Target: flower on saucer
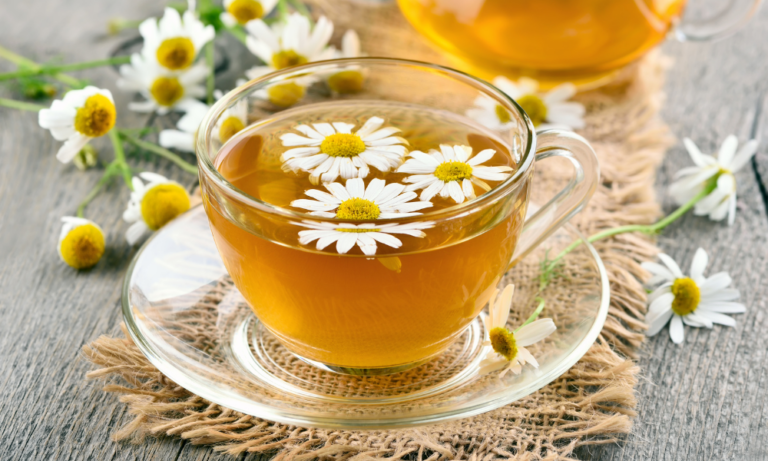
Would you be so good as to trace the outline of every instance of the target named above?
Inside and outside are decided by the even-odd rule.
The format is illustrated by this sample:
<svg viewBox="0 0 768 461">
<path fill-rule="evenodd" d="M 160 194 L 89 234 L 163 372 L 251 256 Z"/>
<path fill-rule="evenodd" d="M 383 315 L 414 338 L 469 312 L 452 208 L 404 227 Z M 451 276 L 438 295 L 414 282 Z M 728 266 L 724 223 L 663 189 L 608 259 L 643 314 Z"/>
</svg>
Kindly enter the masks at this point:
<svg viewBox="0 0 768 461">
<path fill-rule="evenodd" d="M 650 262 L 645 262 L 641 265 L 653 275 L 648 284 L 649 286 L 662 284 L 648 296 L 649 309 L 646 318 L 649 328 L 646 335 L 654 336 L 670 321 L 670 336 L 673 342 L 679 344 L 684 340 L 684 324 L 694 327 L 712 328 L 714 323 L 730 326 L 735 326 L 735 319 L 723 314 L 733 314 L 746 312 L 746 307 L 742 304 L 734 302 L 739 296 L 738 290 L 730 288 L 731 278 L 725 271 L 708 277 L 703 276 L 709 257 L 701 247 L 695 253 L 691 266 L 690 276 L 686 277 L 673 259 L 664 253 L 658 255 L 664 265 Z"/>
<path fill-rule="evenodd" d="M 190 107 L 198 103 L 197 99 L 205 95 L 204 81 L 208 75 L 209 71 L 208 67 L 203 63 L 196 64 L 184 71 L 169 73 L 162 70 L 157 62 L 148 59 L 140 54 L 132 54 L 131 63 L 121 66 L 120 71 L 122 78 L 117 81 L 118 87 L 124 90 L 140 92 L 147 101 L 129 103 L 129 109 L 139 112 L 150 112 L 156 110 L 158 114 L 165 114 L 172 110 L 186 111 Z"/>
<path fill-rule="evenodd" d="M 116 119 L 116 110 L 111 91 L 91 86 L 85 88 L 67 92 L 62 100 L 54 100 L 50 108 L 40 110 L 38 119 L 40 127 L 48 129 L 56 140 L 65 141 L 56 155 L 57 159 L 63 163 L 69 163 L 91 139 L 105 135 L 114 127 Z"/>
<path fill-rule="evenodd" d="M 348 220 L 370 220 L 399 218 L 420 215 L 418 211 L 432 206 L 432 202 L 424 201 L 410 202 L 418 196 L 415 192 L 405 191 L 405 186 L 397 183 L 386 184 L 383 179 L 372 179 L 366 188 L 362 178 L 353 178 L 346 181 L 346 187 L 337 182 L 323 184 L 330 193 L 315 189 L 304 192 L 316 200 L 302 199 L 294 200 L 290 206 L 311 210 L 311 215 Z"/>
<path fill-rule="evenodd" d="M 545 93 L 538 92 L 538 82 L 532 79 L 523 77 L 515 83 L 504 77 L 498 77 L 493 80 L 493 84 L 499 89 L 517 102 L 528 115 L 537 131 L 552 128 L 579 129 L 585 126 L 583 118 L 586 109 L 582 104 L 568 100 L 576 94 L 576 87 L 570 83 L 564 83 Z M 510 113 L 490 97 L 480 95 L 475 101 L 475 107 L 467 111 L 467 116 L 487 127 L 496 130 L 506 130 L 512 126 L 513 120 Z"/>
<path fill-rule="evenodd" d="M 433 149 L 429 154 L 419 151 L 412 151 L 404 164 L 397 169 L 397 173 L 417 173 L 406 178 L 403 182 L 412 183 L 406 190 L 415 190 L 424 189 L 420 196 L 421 200 L 429 200 L 437 194 L 444 198 L 450 197 L 457 203 L 462 203 L 465 199 L 471 199 L 476 196 L 473 184 L 478 186 L 486 192 L 492 188 L 482 180 L 497 181 L 503 181 L 510 176 L 511 167 L 507 166 L 490 167 L 481 165 L 489 160 L 495 155 L 496 151 L 491 149 L 482 150 L 472 158 L 472 147 L 459 145 L 440 145 L 441 152 Z"/>
<path fill-rule="evenodd" d="M 322 250 L 331 244 L 336 242 L 336 252 L 343 255 L 357 245 L 365 255 L 371 256 L 376 254 L 378 242 L 396 249 L 402 247 L 402 242 L 392 234 L 408 235 L 413 237 L 422 238 L 427 235 L 422 230 L 430 228 L 435 224 L 431 222 L 425 222 L 402 224 L 391 223 L 387 224 L 365 223 L 357 225 L 349 223 L 330 223 L 306 221 L 293 224 L 311 229 L 299 232 L 299 243 L 305 246 L 317 239 L 316 248 Z"/>
<path fill-rule="evenodd" d="M 709 191 L 707 195 L 696 203 L 694 207 L 694 215 L 707 215 L 710 219 L 718 221 L 728 217 L 728 224 L 732 225 L 735 219 L 737 196 L 737 189 L 734 173 L 744 167 L 755 153 L 758 145 L 757 140 L 751 140 L 746 143 L 737 151 L 738 143 L 736 136 L 731 135 L 726 138 L 721 147 L 716 160 L 713 156 L 703 154 L 695 144 L 688 138 L 683 139 L 687 150 L 696 166 L 681 169 L 675 176 L 678 180 L 670 186 L 670 194 L 679 205 L 686 203 L 691 200 L 703 191 Z"/>
<path fill-rule="evenodd" d="M 127 208 L 123 215 L 123 219 L 131 225 L 126 233 L 126 238 L 129 244 L 133 245 L 149 230 L 156 231 L 173 219 L 190 208 L 190 198 L 188 193 L 181 185 L 158 174 L 147 172 L 139 173 L 140 178 L 134 177 L 132 181 L 133 188 Z M 146 185 L 142 180 L 147 181 Z"/>
<path fill-rule="evenodd" d="M 187 107 L 187 111 L 177 122 L 177 129 L 168 129 L 162 130 L 159 134 L 158 142 L 162 147 L 175 149 L 186 152 L 195 152 L 195 139 L 197 131 L 204 117 L 210 108 L 202 102 L 197 102 L 197 104 L 191 104 Z"/>
<path fill-rule="evenodd" d="M 251 20 L 259 19 L 268 15 L 274 8 L 279 0 L 224 0 L 223 5 L 225 11 L 220 14 L 220 20 L 228 27 L 233 27 L 238 24 L 244 26 Z"/>
<path fill-rule="evenodd" d="M 362 90 L 365 77 L 358 66 L 347 66 L 332 74 L 328 78 L 328 86 L 334 92 L 342 94 L 354 93 Z M 335 58 L 354 58 L 364 56 L 361 52 L 360 40 L 356 32 L 350 29 L 344 35 L 342 39 L 342 49 L 336 52 Z"/>
<path fill-rule="evenodd" d="M 62 219 L 63 224 L 58 241 L 57 247 L 59 255 L 64 262 L 75 269 L 85 269 L 96 265 L 103 255 L 105 250 L 105 240 L 104 233 L 100 226 L 94 222 L 87 219 L 65 215 Z"/>
<path fill-rule="evenodd" d="M 481 363 L 477 374 L 484 375 L 501 369 L 500 378 L 509 370 L 518 375 L 526 363 L 538 369 L 538 363 L 526 347 L 538 342 L 550 335 L 557 329 L 554 322 L 548 318 L 535 320 L 522 326 L 513 332 L 509 331 L 506 326 L 511 308 L 514 291 L 514 284 L 508 284 L 497 298 L 494 294 L 489 303 L 489 314 L 486 320 L 486 329 L 489 338 L 483 344 L 493 346 Z"/>
<path fill-rule="evenodd" d="M 304 137 L 291 132 L 280 137 L 284 146 L 292 148 L 282 154 L 283 171 L 305 171 L 310 173 L 309 179 L 314 184 L 321 182 L 333 182 L 340 176 L 345 179 L 368 177 L 371 166 L 384 173 L 399 166 L 406 153 L 406 140 L 401 137 L 391 136 L 401 130 L 394 127 L 380 128 L 385 121 L 379 117 L 370 117 L 359 130 L 353 133 L 354 124 L 340 122 L 328 123 L 317 123 L 310 125 L 298 125 L 295 129 L 308 137 Z"/>
<path fill-rule="evenodd" d="M 145 60 L 154 61 L 166 71 L 182 71 L 191 67 L 203 46 L 214 38 L 215 31 L 212 25 L 205 26 L 195 15 L 193 11 L 186 11 L 182 17 L 176 9 L 166 7 L 163 17 L 158 20 L 154 18 L 148 18 L 139 25 L 139 31 L 145 41 L 141 52 Z"/>
</svg>

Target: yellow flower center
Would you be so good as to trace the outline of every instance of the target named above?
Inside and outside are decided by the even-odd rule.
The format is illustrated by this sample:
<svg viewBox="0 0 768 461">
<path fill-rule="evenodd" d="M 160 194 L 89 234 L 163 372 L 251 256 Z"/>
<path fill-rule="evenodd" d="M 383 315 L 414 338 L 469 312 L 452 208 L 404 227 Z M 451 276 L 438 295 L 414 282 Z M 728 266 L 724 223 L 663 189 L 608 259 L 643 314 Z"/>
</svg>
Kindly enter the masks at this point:
<svg viewBox="0 0 768 461">
<path fill-rule="evenodd" d="M 221 123 L 219 131 L 219 137 L 221 142 L 223 143 L 227 142 L 230 138 L 245 128 L 244 124 L 239 118 L 234 116 L 230 116 L 225 120 Z"/>
<path fill-rule="evenodd" d="M 195 58 L 195 48 L 192 40 L 186 37 L 173 37 L 165 40 L 161 43 L 156 52 L 156 56 L 159 64 L 168 69 L 173 70 L 178 70 L 185 69 L 192 65 Z"/>
<path fill-rule="evenodd" d="M 264 14 L 264 8 L 258 1 L 252 0 L 235 0 L 228 6 L 227 11 L 236 19 L 239 24 L 244 25 L 251 20 L 261 18 Z"/>
<path fill-rule="evenodd" d="M 681 316 L 684 316 L 694 312 L 698 307 L 700 300 L 700 290 L 696 283 L 690 278 L 676 278 L 670 290 L 674 296 L 671 308 L 674 313 Z"/>
<path fill-rule="evenodd" d="M 271 86 L 267 91 L 269 101 L 273 104 L 280 107 L 289 107 L 295 104 L 304 97 L 305 91 L 304 87 L 294 82 L 287 83 Z"/>
<path fill-rule="evenodd" d="M 516 100 L 517 102 L 530 118 L 534 126 L 538 126 L 546 121 L 548 110 L 546 105 L 542 99 L 537 96 L 532 94 L 527 94 Z"/>
<path fill-rule="evenodd" d="M 326 137 L 321 144 L 320 147 L 321 152 L 333 157 L 354 157 L 365 151 L 366 147 L 365 144 L 360 137 L 354 134 L 337 133 Z"/>
<path fill-rule="evenodd" d="M 362 73 L 354 70 L 346 70 L 333 74 L 328 80 L 328 84 L 332 91 L 343 94 L 354 93 L 361 91 L 363 87 L 364 79 Z"/>
<path fill-rule="evenodd" d="M 511 120 L 511 116 L 509 112 L 502 106 L 498 104 L 495 107 L 495 113 L 500 123 L 503 124 L 509 123 Z"/>
<path fill-rule="evenodd" d="M 461 181 L 464 179 L 470 179 L 472 174 L 472 167 L 466 163 L 455 161 L 448 161 L 440 164 L 435 170 L 434 175 L 441 180 L 445 182 L 456 181 Z"/>
<path fill-rule="evenodd" d="M 184 88 L 176 77 L 158 77 L 153 83 L 150 89 L 150 92 L 152 96 L 159 105 L 170 107 L 179 101 L 184 95 Z"/>
<path fill-rule="evenodd" d="M 104 252 L 105 248 L 105 239 L 101 230 L 96 226 L 90 223 L 75 227 L 62 239 L 60 250 L 62 258 L 68 265 L 76 269 L 83 269 L 91 267 L 98 263 Z"/>
<path fill-rule="evenodd" d="M 373 232 L 377 232 L 381 229 L 372 229 L 350 228 L 336 228 L 336 231 L 342 232 L 353 233 L 362 233 Z"/>
<path fill-rule="evenodd" d="M 153 187 L 145 193 L 141 203 L 141 211 L 143 219 L 147 225 L 152 230 L 157 230 L 176 217 L 190 208 L 190 199 L 186 190 L 178 184 L 172 183 L 164 183 Z"/>
<path fill-rule="evenodd" d="M 518 350 L 513 333 L 502 327 L 494 327 L 489 333 L 491 344 L 495 352 L 501 355 L 505 358 L 510 361 L 516 357 Z"/>
<path fill-rule="evenodd" d="M 308 59 L 304 56 L 299 54 L 295 51 L 291 49 L 287 50 L 283 50 L 273 54 L 272 59 L 272 63 L 274 68 L 279 69 L 290 67 L 307 63 Z"/>
<path fill-rule="evenodd" d="M 116 110 L 114 104 L 105 96 L 101 94 L 96 94 L 87 98 L 84 105 L 77 109 L 74 126 L 75 130 L 84 135 L 91 137 L 98 137 L 104 135 L 112 129 L 116 120 Z"/>
<path fill-rule="evenodd" d="M 365 199 L 357 198 L 352 198 L 346 200 L 341 203 L 336 213 L 336 218 L 348 220 L 374 220 L 378 218 L 381 212 L 378 206 L 373 202 Z M 348 229 L 349 232 L 370 232 L 370 229 Z"/>
</svg>

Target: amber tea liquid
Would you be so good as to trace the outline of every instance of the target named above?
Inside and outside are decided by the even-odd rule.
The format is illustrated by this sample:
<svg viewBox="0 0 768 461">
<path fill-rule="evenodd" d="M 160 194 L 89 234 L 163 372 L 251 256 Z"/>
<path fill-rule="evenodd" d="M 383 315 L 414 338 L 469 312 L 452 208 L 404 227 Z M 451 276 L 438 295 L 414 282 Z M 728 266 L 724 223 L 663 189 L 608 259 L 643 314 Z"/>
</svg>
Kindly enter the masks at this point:
<svg viewBox="0 0 768 461">
<path fill-rule="evenodd" d="M 344 255 L 336 254 L 335 244 L 319 252 L 314 245 L 299 245 L 297 232 L 304 230 L 289 219 L 272 219 L 256 212 L 228 212 L 226 217 L 205 199 L 214 239 L 231 277 L 262 323 L 293 351 L 306 358 L 339 367 L 362 368 L 390 368 L 422 361 L 444 350 L 479 313 L 495 289 L 512 256 L 525 213 L 527 182 L 500 201 L 457 220 L 437 220 L 424 238 L 397 236 L 404 244 L 398 250 L 379 243 L 375 257 L 365 257 L 357 246 Z M 516 165 L 504 144 L 492 133 L 461 116 L 417 106 L 365 101 L 310 105 L 282 112 L 241 132 L 222 148 L 214 163 L 224 177 L 243 192 L 270 204 L 290 209 L 291 200 L 307 198 L 303 193 L 310 188 L 326 189 L 309 181 L 307 173 L 283 172 L 279 157 L 286 149 L 278 138 L 299 124 L 318 122 L 344 122 L 356 124 L 355 132 L 370 116 L 382 117 L 386 126 L 399 127 L 411 150 L 428 151 L 442 143 L 471 145 L 474 153 L 490 147 L 498 152 L 485 166 Z M 382 173 L 373 167 L 365 182 L 378 177 L 390 182 L 401 182 L 408 174 Z M 425 213 L 456 205 L 450 200 L 436 196 Z"/>
</svg>

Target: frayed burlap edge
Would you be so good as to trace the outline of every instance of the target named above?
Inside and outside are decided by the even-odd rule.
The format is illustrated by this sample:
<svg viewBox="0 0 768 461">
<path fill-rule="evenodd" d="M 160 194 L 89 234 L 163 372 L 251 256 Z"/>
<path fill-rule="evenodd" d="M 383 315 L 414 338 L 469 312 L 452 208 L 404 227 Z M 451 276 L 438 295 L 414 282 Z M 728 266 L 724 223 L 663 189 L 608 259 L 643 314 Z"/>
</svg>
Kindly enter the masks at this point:
<svg viewBox="0 0 768 461">
<path fill-rule="evenodd" d="M 626 234 L 595 244 L 609 273 L 612 297 L 607 322 L 597 342 L 573 368 L 547 387 L 513 404 L 472 418 L 421 428 L 387 431 L 346 431 L 309 429 L 279 424 L 242 414 L 211 403 L 179 387 L 152 366 L 130 339 L 103 336 L 83 347 L 84 356 L 100 368 L 87 374 L 88 379 L 107 379 L 104 391 L 117 393 L 135 419 L 113 435 L 114 440 L 142 441 L 146 436 L 178 436 L 195 444 L 212 444 L 215 450 L 231 454 L 262 453 L 274 456 L 275 460 L 345 459 L 471 459 L 568 460 L 576 446 L 612 443 L 631 430 L 636 404 L 634 390 L 639 370 L 630 359 L 644 338 L 645 292 L 640 281 L 647 276 L 638 262 L 650 259 L 659 251 L 645 236 Z M 671 141 L 667 128 L 656 116 L 661 103 L 665 58 L 654 53 L 624 73 L 614 84 L 578 97 L 588 107 L 588 128 L 580 132 L 592 143 L 600 158 L 602 183 L 587 208 L 572 221 L 586 234 L 619 225 L 650 223 L 660 214 L 653 192 L 655 171 Z M 377 24 L 361 35 L 371 54 L 392 55 L 392 44 L 382 44 L 374 37 L 396 37 L 395 48 L 410 50 L 403 56 L 439 62 L 440 58 L 424 46 L 390 9 L 376 9 Z M 339 10 L 329 12 L 334 19 L 347 17 Z M 548 188 L 546 173 L 536 186 Z M 390 28 L 399 32 L 383 34 L 382 28 Z"/>
</svg>

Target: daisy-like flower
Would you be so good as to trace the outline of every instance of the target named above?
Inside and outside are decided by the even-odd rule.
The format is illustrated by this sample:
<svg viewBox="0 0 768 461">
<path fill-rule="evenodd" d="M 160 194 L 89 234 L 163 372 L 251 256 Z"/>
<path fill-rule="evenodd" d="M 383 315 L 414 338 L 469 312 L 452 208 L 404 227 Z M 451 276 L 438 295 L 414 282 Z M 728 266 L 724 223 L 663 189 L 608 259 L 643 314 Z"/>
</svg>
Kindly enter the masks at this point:
<svg viewBox="0 0 768 461">
<path fill-rule="evenodd" d="M 365 77 L 358 66 L 349 66 L 338 71 L 328 77 L 328 86 L 334 92 L 342 94 L 354 93 L 362 90 Z M 336 52 L 336 58 L 353 58 L 362 56 L 359 37 L 355 31 L 350 29 L 344 35 L 342 39 L 342 49 Z"/>
<path fill-rule="evenodd" d="M 747 142 L 737 151 L 738 143 L 736 136 L 730 134 L 721 145 L 717 160 L 712 156 L 703 154 L 695 144 L 688 138 L 684 138 L 684 145 L 696 166 L 681 169 L 675 176 L 678 180 L 670 186 L 670 194 L 679 205 L 687 203 L 703 191 L 708 191 L 708 194 L 694 205 L 694 215 L 707 215 L 710 219 L 718 221 L 728 217 L 728 224 L 732 225 L 735 219 L 737 196 L 737 189 L 734 173 L 744 167 L 756 152 L 758 141 L 753 139 Z"/>
<path fill-rule="evenodd" d="M 306 194 L 316 200 L 300 199 L 292 201 L 291 206 L 311 210 L 311 215 L 349 220 L 370 220 L 398 218 L 419 215 L 418 211 L 432 206 L 432 202 L 424 201 L 410 202 L 418 196 L 415 192 L 405 191 L 405 185 L 394 183 L 387 184 L 383 179 L 372 179 L 366 188 L 362 178 L 353 178 L 346 181 L 346 187 L 339 183 L 326 183 L 325 187 L 330 193 L 315 189 L 307 190 Z"/>
<path fill-rule="evenodd" d="M 507 166 L 490 167 L 481 165 L 489 160 L 495 155 L 496 151 L 491 149 L 485 149 L 472 158 L 472 148 L 468 146 L 456 145 L 440 145 L 441 152 L 436 150 L 431 150 L 429 154 L 419 151 L 411 151 L 408 160 L 395 171 L 399 173 L 417 173 L 404 179 L 404 182 L 411 183 L 406 190 L 415 190 L 424 189 L 420 196 L 421 200 L 429 200 L 437 194 L 444 198 L 450 197 L 457 203 L 462 203 L 465 199 L 471 199 L 476 197 L 473 184 L 487 192 L 492 188 L 483 180 L 496 181 L 503 181 L 510 176 L 511 167 Z"/>
<path fill-rule="evenodd" d="M 299 232 L 299 241 L 303 246 L 317 240 L 316 249 L 323 250 L 335 241 L 337 253 L 344 254 L 357 245 L 365 255 L 371 256 L 376 254 L 378 242 L 396 249 L 402 246 L 402 241 L 393 235 L 406 235 L 419 238 L 427 236 L 422 230 L 431 227 L 435 224 L 431 222 L 400 224 L 387 224 L 365 223 L 357 225 L 349 223 L 327 223 L 307 221 L 292 224 L 311 229 Z"/>
<path fill-rule="evenodd" d="M 167 71 L 182 71 L 190 68 L 193 64 L 203 46 L 215 37 L 215 31 L 212 25 L 205 26 L 196 16 L 194 12 L 189 10 L 182 15 L 176 10 L 172 8 L 166 8 L 162 19 L 149 18 L 140 24 L 139 31 L 144 40 L 142 52 L 146 61 L 156 60 L 157 64 Z"/>
<path fill-rule="evenodd" d="M 133 245 L 148 231 L 154 231 L 159 229 L 176 217 L 190 208 L 190 197 L 186 190 L 179 184 L 155 173 L 145 172 L 139 174 L 140 178 L 134 177 L 132 181 L 133 189 L 127 208 L 123 215 L 123 219 L 131 225 L 126 233 L 126 238 L 129 244 Z M 147 181 L 146 185 L 142 180 Z"/>
<path fill-rule="evenodd" d="M 532 79 L 523 77 L 515 83 L 504 77 L 498 77 L 493 80 L 494 85 L 518 103 L 528 115 L 537 130 L 553 128 L 580 129 L 586 125 L 583 119 L 585 109 L 582 104 L 568 100 L 576 94 L 576 87 L 570 83 L 564 83 L 545 93 L 538 92 L 538 82 Z M 496 130 L 506 130 L 512 126 L 512 115 L 503 107 L 487 96 L 480 96 L 475 101 L 475 108 L 467 110 L 467 116 L 487 127 Z"/>
<path fill-rule="evenodd" d="M 165 129 L 160 132 L 158 141 L 161 146 L 167 148 L 172 148 L 186 152 L 195 152 L 195 140 L 197 131 L 201 123 L 209 108 L 206 104 L 199 102 L 196 104 L 191 104 L 187 107 L 187 111 L 177 122 L 177 129 Z"/>
<path fill-rule="evenodd" d="M 281 155 L 282 167 L 285 171 L 305 171 L 310 173 L 309 179 L 314 184 L 321 182 L 333 182 L 340 176 L 345 179 L 368 177 L 371 166 L 384 173 L 400 165 L 406 153 L 407 141 L 401 137 L 391 136 L 401 130 L 394 127 L 380 128 L 385 121 L 379 117 L 370 117 L 359 130 L 353 133 L 354 124 L 340 122 L 328 123 L 317 123 L 310 125 L 298 125 L 295 129 L 308 137 L 304 137 L 291 132 L 280 136 L 284 147 L 292 147 Z"/>
<path fill-rule="evenodd" d="M 229 139 L 242 130 L 248 125 L 248 115 L 249 109 L 248 98 L 242 98 L 224 111 L 220 116 L 214 128 L 214 137 L 222 143 L 226 143 Z M 217 100 L 224 96 L 221 91 L 217 90 L 213 93 Z"/>
<path fill-rule="evenodd" d="M 63 225 L 60 234 L 57 247 L 59 255 L 64 262 L 75 269 L 85 269 L 96 265 L 103 255 L 105 250 L 105 240 L 104 233 L 100 226 L 94 222 L 83 218 L 68 216 L 62 218 Z"/>
<path fill-rule="evenodd" d="M 65 141 L 64 145 L 60 148 L 56 156 L 58 160 L 64 163 L 69 163 L 91 139 L 105 135 L 114 127 L 116 119 L 116 110 L 111 91 L 91 86 L 78 90 L 72 90 L 65 94 L 63 100 L 54 100 L 50 108 L 39 110 L 39 126 L 50 130 L 52 135 L 56 140 Z"/>
<path fill-rule="evenodd" d="M 224 0 L 223 5 L 225 11 L 220 14 L 220 20 L 228 27 L 232 27 L 238 24 L 244 26 L 251 20 L 259 19 L 268 15 L 273 10 L 276 5 L 278 0 Z"/>
<path fill-rule="evenodd" d="M 203 63 L 196 64 L 182 72 L 168 73 L 162 70 L 157 62 L 140 54 L 132 54 L 130 64 L 121 65 L 120 71 L 122 78 L 117 81 L 118 88 L 128 91 L 135 91 L 141 93 L 147 101 L 129 103 L 129 109 L 139 112 L 149 112 L 156 110 L 158 114 L 165 114 L 172 110 L 184 111 L 198 103 L 197 99 L 205 95 L 204 81 L 209 73 L 208 67 Z"/>
<path fill-rule="evenodd" d="M 649 308 L 646 318 L 649 325 L 647 336 L 654 336 L 670 321 L 670 336 L 673 342 L 679 344 L 684 340 L 684 324 L 695 327 L 712 328 L 714 323 L 730 326 L 735 326 L 735 320 L 723 314 L 733 314 L 746 312 L 746 308 L 743 304 L 732 302 L 739 298 L 738 290 L 730 288 L 731 278 L 725 271 L 708 277 L 703 276 L 709 258 L 704 249 L 700 248 L 695 253 L 691 266 L 690 276 L 686 277 L 673 259 L 665 254 L 658 254 L 664 265 L 650 262 L 645 262 L 641 265 L 653 275 L 647 284 L 650 286 L 662 284 L 648 296 Z"/>
<path fill-rule="evenodd" d="M 526 363 L 538 369 L 538 363 L 526 347 L 540 341 L 553 333 L 557 329 L 551 318 L 539 319 L 522 326 L 512 333 L 506 327 L 511 308 L 514 291 L 514 284 L 508 284 L 497 298 L 494 294 L 489 303 L 489 314 L 486 320 L 486 329 L 488 337 L 484 344 L 492 346 L 492 349 L 480 364 L 479 374 L 484 375 L 501 369 L 500 378 L 509 370 L 518 375 Z"/>
</svg>

